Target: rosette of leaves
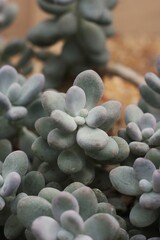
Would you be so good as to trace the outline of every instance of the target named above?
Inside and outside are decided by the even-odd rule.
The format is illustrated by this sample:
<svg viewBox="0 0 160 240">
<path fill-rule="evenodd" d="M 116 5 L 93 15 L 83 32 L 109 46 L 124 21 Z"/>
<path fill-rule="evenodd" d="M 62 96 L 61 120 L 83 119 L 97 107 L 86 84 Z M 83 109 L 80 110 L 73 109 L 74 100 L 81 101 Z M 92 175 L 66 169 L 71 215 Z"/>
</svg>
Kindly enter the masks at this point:
<svg viewBox="0 0 160 240">
<path fill-rule="evenodd" d="M 44 112 L 39 98 L 41 92 L 44 86 L 44 77 L 40 74 L 36 74 L 32 76 L 26 81 L 23 76 L 18 74 L 16 70 L 12 67 L 7 65 L 0 68 L 0 139 L 10 139 L 14 137 L 14 136 L 19 137 L 19 144 L 24 147 L 28 138 L 28 143 L 34 139 L 35 139 L 35 135 L 28 129 L 34 129 L 34 124 L 37 118 L 41 116 L 44 116 Z"/>
<path fill-rule="evenodd" d="M 156 121 L 156 118 L 150 113 L 143 113 L 143 111 L 137 106 L 133 104 L 129 105 L 128 105 L 125 111 L 125 116 L 126 128 L 120 129 L 119 132 L 119 136 L 123 137 L 129 144 L 130 150 L 130 154 L 128 159 L 126 163 L 128 162 L 128 164 L 132 164 L 134 160 L 138 157 L 146 157 L 153 161 L 156 166 L 159 167 L 159 161 L 158 156 L 160 154 L 159 149 L 160 143 L 159 138 L 160 140 L 160 134 L 159 125 Z"/>
<path fill-rule="evenodd" d="M 116 218 L 116 213 L 114 207 L 110 204 L 108 202 L 105 196 L 101 191 L 97 189 L 93 190 L 91 188 L 87 187 L 80 183 L 75 182 L 62 191 L 52 188 L 45 188 L 41 190 L 38 196 L 30 196 L 24 197 L 18 202 L 17 209 L 17 214 L 19 221 L 23 224 L 26 229 L 25 233 L 27 239 L 36 239 L 40 240 L 59 239 L 63 239 L 67 237 L 67 239 L 83 239 L 88 240 L 92 239 L 96 240 L 105 239 L 118 239 L 122 232 L 125 232 L 127 236 L 127 234 L 124 229 L 121 228 Z"/>
<path fill-rule="evenodd" d="M 160 78 L 155 74 L 151 72 L 145 75 L 145 83 L 140 86 L 139 90 L 142 98 L 141 98 L 138 104 L 141 109 L 145 112 L 147 112 L 152 113 L 156 118 L 158 122 L 160 119 Z"/>
<path fill-rule="evenodd" d="M 20 151 L 13 151 L 15 152 L 11 152 L 5 159 L 4 162 L 1 162 L 1 166 L 0 173 L 1 171 L 0 178 L 0 210 L 2 211 L 5 206 L 5 201 L 8 197 L 12 196 L 16 196 L 15 195 L 21 183 L 22 178 L 26 173 L 28 169 L 28 158 L 26 154 L 24 152 Z"/>
<path fill-rule="evenodd" d="M 42 94 L 42 104 L 45 111 L 49 116 L 38 119 L 35 124 L 35 127 L 40 136 L 32 145 L 32 150 L 37 157 L 47 162 L 52 166 L 56 163 L 62 172 L 70 175 L 75 181 L 83 181 L 87 184 L 91 182 L 94 178 L 94 168 L 97 164 L 101 165 L 110 164 L 114 164 L 122 162 L 129 155 L 129 148 L 127 142 L 121 138 L 116 136 L 110 137 L 106 132 L 110 130 L 118 119 L 121 111 L 121 104 L 117 101 L 109 101 L 104 103 L 100 106 L 96 106 L 103 94 L 103 83 L 98 74 L 91 70 L 87 70 L 79 74 L 75 80 L 73 86 L 64 94 L 54 91 L 47 91 Z"/>
<path fill-rule="evenodd" d="M 154 222 L 159 218 L 160 198 L 160 170 L 156 168 L 154 164 L 149 160 L 145 158 L 137 158 L 134 163 L 133 167 L 127 166 L 120 166 L 110 171 L 110 179 L 113 186 L 117 191 L 123 194 L 131 196 L 137 196 L 137 201 L 131 210 L 129 217 L 131 222 L 134 226 L 141 227 L 145 227 L 150 225 Z"/>
<path fill-rule="evenodd" d="M 37 0 L 39 6 L 43 10 L 51 15 L 50 19 L 44 20 L 34 27 L 32 29 L 28 35 L 28 41 L 39 47 L 48 47 L 57 43 L 58 41 L 63 40 L 64 42 L 61 53 L 57 55 L 51 52 L 45 52 L 43 51 L 35 52 L 35 56 L 45 62 L 43 70 L 46 77 L 48 86 L 57 87 L 68 77 L 74 76 L 83 71 L 90 68 L 102 70 L 105 66 L 109 58 L 109 54 L 106 48 L 106 38 L 112 35 L 114 31 L 112 25 L 112 17 L 111 12 L 117 1 L 115 0 L 73 0 L 63 1 L 59 0 L 55 1 L 45 0 Z"/>
</svg>

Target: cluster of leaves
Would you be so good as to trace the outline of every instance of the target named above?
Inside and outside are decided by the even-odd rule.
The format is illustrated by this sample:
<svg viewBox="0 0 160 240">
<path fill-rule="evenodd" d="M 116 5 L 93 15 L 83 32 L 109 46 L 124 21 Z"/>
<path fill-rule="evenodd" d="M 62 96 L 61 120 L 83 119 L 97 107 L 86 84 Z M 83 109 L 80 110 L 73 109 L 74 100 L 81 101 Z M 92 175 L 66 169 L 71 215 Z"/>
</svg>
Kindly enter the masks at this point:
<svg viewBox="0 0 160 240">
<path fill-rule="evenodd" d="M 154 240 L 152 236 L 159 235 L 156 223 L 159 219 L 160 197 L 159 144 L 159 124 L 151 113 L 144 113 L 137 105 L 129 105 L 125 112 L 126 128 L 120 129 L 119 136 L 112 136 L 111 130 L 121 115 L 121 104 L 114 100 L 99 104 L 104 91 L 103 82 L 97 73 L 92 70 L 84 71 L 77 76 L 73 84 L 65 94 L 51 89 L 42 92 L 44 85 L 44 78 L 42 74 L 33 75 L 27 80 L 12 67 L 5 66 L 0 69 L 0 104 L 1 108 L 0 125 L 0 225 L 4 227 L 4 233 L 7 239 L 48 240 L 62 240 L 66 238 L 70 240 L 101 240 L 105 239 L 126 240 L 144 239 L 148 238 Z M 133 197 L 129 212 L 123 198 L 119 198 L 117 203 L 117 192 Z M 150 230 L 152 223 L 156 225 L 155 233 L 151 235 Z M 120 214 L 123 210 L 123 219 Z M 16 148 L 21 150 L 12 151 Z"/>
</svg>

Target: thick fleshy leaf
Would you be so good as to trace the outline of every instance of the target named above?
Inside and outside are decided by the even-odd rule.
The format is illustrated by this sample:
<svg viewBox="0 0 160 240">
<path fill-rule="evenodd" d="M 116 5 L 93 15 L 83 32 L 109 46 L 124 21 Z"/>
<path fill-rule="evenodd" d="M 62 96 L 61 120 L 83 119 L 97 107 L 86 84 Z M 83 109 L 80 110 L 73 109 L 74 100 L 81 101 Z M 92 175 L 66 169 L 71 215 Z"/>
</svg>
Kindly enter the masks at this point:
<svg viewBox="0 0 160 240">
<path fill-rule="evenodd" d="M 95 169 L 93 165 L 92 166 L 90 162 L 85 164 L 87 165 L 80 171 L 71 175 L 71 179 L 72 178 L 74 182 L 80 182 L 86 185 L 88 185 L 93 182 L 93 181 L 95 177 Z"/>
<path fill-rule="evenodd" d="M 71 193 L 65 192 L 61 192 L 53 199 L 52 204 L 52 210 L 54 219 L 57 219 L 55 220 L 60 221 L 61 216 L 65 211 L 72 210 L 78 213 L 79 211 L 79 207 L 78 203 L 76 199 Z"/>
<path fill-rule="evenodd" d="M 3 162 L 7 156 L 8 155 L 12 152 L 12 145 L 10 141 L 6 139 L 2 139 L 1 141 L 0 139 L 0 161 L 2 161 Z"/>
<path fill-rule="evenodd" d="M 20 95 L 16 101 L 14 101 L 14 104 L 17 105 L 22 105 L 24 106 L 28 104 L 42 91 L 44 87 L 45 81 L 44 76 L 41 74 L 36 74 L 32 76 L 23 84 L 23 85 L 21 89 Z"/>
<path fill-rule="evenodd" d="M 78 153 L 80 152 L 75 150 L 77 149 L 68 149 L 70 150 L 66 150 L 62 151 L 58 157 L 57 163 L 59 168 L 64 172 L 64 173 L 69 174 L 75 173 L 80 171 L 84 168 L 85 164 L 85 159 L 84 155 Z"/>
<path fill-rule="evenodd" d="M 117 238 L 118 236 L 120 227 L 119 224 L 116 219 L 112 216 L 108 214 L 99 213 L 94 215 L 85 221 L 85 228 L 84 232 L 85 234 L 90 236 L 91 237 L 95 240 L 101 240 L 106 239 L 113 240 Z"/>
<path fill-rule="evenodd" d="M 7 94 L 6 94 L 12 103 L 13 105 L 14 103 L 19 97 L 20 96 L 22 87 L 21 87 L 19 83 L 16 82 L 12 84 L 9 88 Z"/>
<path fill-rule="evenodd" d="M 142 134 L 143 140 L 144 141 L 150 138 L 154 133 L 154 132 L 153 128 L 146 128 L 142 130 Z"/>
<path fill-rule="evenodd" d="M 138 157 L 144 157 L 147 152 L 148 152 L 150 148 L 149 148 L 148 144 L 144 143 L 146 142 L 140 142 L 134 141 L 129 144 L 130 150 L 132 154 Z"/>
<path fill-rule="evenodd" d="M 159 208 L 160 206 L 160 193 L 152 192 L 148 192 L 150 193 L 143 193 L 140 198 L 139 201 L 140 205 L 145 208 L 155 210 Z"/>
<path fill-rule="evenodd" d="M 8 174 L 12 172 L 16 172 L 21 176 L 25 175 L 28 169 L 28 159 L 27 155 L 23 152 L 19 150 L 18 150 L 9 154 L 6 158 L 3 164 L 2 172 L 2 176 L 5 178 Z"/>
<path fill-rule="evenodd" d="M 143 114 L 143 115 L 138 122 L 138 125 L 140 128 L 142 130 L 146 128 L 150 128 L 155 129 L 156 127 L 156 121 L 155 117 L 151 114 L 150 113 L 147 113 Z"/>
<path fill-rule="evenodd" d="M 8 98 L 7 96 L 0 92 L 0 115 L 2 115 L 6 113 L 11 107 L 11 103 Z"/>
<path fill-rule="evenodd" d="M 154 165 L 150 160 L 143 158 L 137 158 L 134 163 L 133 166 L 136 177 L 138 180 L 145 179 L 151 182 L 152 181 L 152 177 L 153 173 L 156 169 Z"/>
<path fill-rule="evenodd" d="M 84 225 L 83 220 L 80 215 L 76 212 L 72 210 L 67 210 L 69 211 L 66 211 L 62 214 L 60 219 L 61 223 L 61 226 L 66 230 L 70 232 L 75 236 L 79 234 L 83 233 Z"/>
<path fill-rule="evenodd" d="M 28 196 L 23 198 L 18 202 L 17 209 L 17 217 L 26 228 L 30 228 L 32 224 L 35 219 L 41 216 L 47 216 L 52 217 L 52 205 L 46 200 L 40 197 L 36 196 Z"/>
<path fill-rule="evenodd" d="M 41 22 L 31 30 L 31 31 L 28 35 L 28 40 L 32 42 L 32 43 L 42 47 L 49 46 L 52 44 L 56 43 L 56 42 L 64 37 L 66 37 L 75 34 L 77 29 L 77 21 L 73 13 L 67 13 L 55 19 L 49 19 Z M 66 23 L 68 27 L 66 29 Z"/>
<path fill-rule="evenodd" d="M 158 93 L 160 93 L 160 78 L 155 74 L 151 72 L 147 73 L 145 75 L 145 81 L 150 88 L 154 91 Z"/>
<path fill-rule="evenodd" d="M 143 115 L 143 112 L 142 111 L 137 105 L 131 104 L 132 105 L 128 105 L 125 111 L 125 118 L 126 124 L 130 123 L 131 122 L 135 122 L 136 124 Z"/>
<path fill-rule="evenodd" d="M 86 101 L 86 97 L 85 93 L 82 88 L 81 88 L 77 86 L 73 86 L 67 91 L 65 100 L 66 102 L 66 111 L 73 116 L 77 116 L 81 110 L 82 109 L 85 107 Z"/>
<path fill-rule="evenodd" d="M 5 202 L 3 198 L 0 196 L 0 211 L 2 211 L 5 206 Z"/>
<path fill-rule="evenodd" d="M 38 137 L 34 142 L 32 145 L 32 150 L 35 156 L 39 158 L 41 161 L 50 163 L 51 165 L 55 165 L 54 164 L 56 161 L 59 154 L 59 151 L 58 151 L 54 149 L 50 148 L 46 141 L 41 137 Z"/>
<path fill-rule="evenodd" d="M 96 105 L 103 95 L 104 88 L 103 83 L 100 77 L 97 73 L 92 70 L 87 70 L 85 71 L 80 73 L 76 78 L 73 85 L 76 86 L 77 86 L 83 89 L 85 93 L 86 97 L 86 105 L 87 109 L 91 109 Z"/>
<path fill-rule="evenodd" d="M 127 159 L 127 158 L 129 155 L 130 151 L 129 146 L 125 140 L 124 139 L 117 136 L 113 136 L 115 137 L 112 137 L 115 142 L 117 143 L 118 147 L 118 153 L 115 158 L 115 163 L 119 163 L 126 159 Z M 111 163 L 113 164 L 114 163 L 114 159 L 111 159 Z"/>
<path fill-rule="evenodd" d="M 70 184 L 63 190 L 71 193 L 74 191 L 84 186 L 85 185 L 79 182 L 74 182 Z"/>
<path fill-rule="evenodd" d="M 76 137 L 78 145 L 83 149 L 87 151 L 98 151 L 102 149 L 106 146 L 107 143 L 109 138 L 107 134 L 103 130 L 96 128 L 97 129 L 90 128 L 86 126 L 84 126 L 79 129 L 77 133 L 77 137 Z"/>
<path fill-rule="evenodd" d="M 160 108 L 160 95 L 151 89 L 151 88 L 144 84 L 142 84 L 139 89 L 140 89 L 140 93 L 142 97 L 147 103 L 153 107 L 158 108 Z"/>
<path fill-rule="evenodd" d="M 21 178 L 19 174 L 16 172 L 11 172 L 5 177 L 3 186 L 0 189 L 0 195 L 3 197 L 7 197 L 11 195 L 17 191 L 18 187 L 19 187 L 21 182 Z"/>
<path fill-rule="evenodd" d="M 92 60 L 92 57 L 95 56 L 105 56 L 106 59 L 103 59 L 103 63 L 104 65 L 106 61 L 107 63 L 106 44 L 106 38 L 104 33 L 102 29 L 95 23 L 83 19 L 81 20 L 81 24 L 80 26 L 77 33 L 77 37 L 78 43 L 79 43 L 81 48 L 85 53 L 85 54 L 88 58 L 88 60 Z M 96 58 L 93 59 L 96 61 Z"/>
<path fill-rule="evenodd" d="M 40 98 L 37 98 L 27 106 L 27 110 L 28 112 L 26 116 L 23 120 L 22 122 L 24 126 L 28 127 L 30 129 L 34 129 L 36 120 L 45 116 L 46 116 L 46 115 L 42 106 Z"/>
<path fill-rule="evenodd" d="M 23 180 L 23 190 L 27 195 L 31 195 L 36 196 L 40 191 L 42 189 L 45 187 L 45 181 L 43 175 L 38 171 L 30 171 L 30 172 L 26 174 Z"/>
<path fill-rule="evenodd" d="M 152 136 L 149 140 L 149 144 L 150 146 L 154 146 L 155 147 L 160 146 L 160 129 L 158 129 Z"/>
<path fill-rule="evenodd" d="M 84 221 L 88 218 L 95 214 L 96 213 L 98 208 L 98 204 L 96 196 L 92 190 L 91 188 L 85 186 L 78 189 L 73 192 L 72 191 L 73 196 L 77 199 L 79 207 L 79 213 L 81 217 L 82 217 Z"/>
<path fill-rule="evenodd" d="M 86 235 L 78 234 L 80 235 L 76 236 L 74 240 L 94 240 L 92 238 Z"/>
<path fill-rule="evenodd" d="M 60 14 L 61 16 L 61 14 L 70 10 L 70 6 L 66 5 L 53 4 L 53 1 L 50 2 L 45 0 L 38 0 L 38 3 L 41 8 L 45 11 L 52 14 L 58 15 Z"/>
<path fill-rule="evenodd" d="M 145 158 L 151 161 L 152 163 L 153 161 L 153 163 L 157 169 L 159 168 L 160 164 L 160 158 L 159 160 L 160 153 L 160 149 L 156 148 L 151 148 L 147 153 L 145 156 Z"/>
<path fill-rule="evenodd" d="M 136 204 L 135 204 L 130 213 L 129 218 L 132 224 L 137 227 L 146 227 L 150 225 L 154 222 L 155 222 L 158 217 L 159 214 L 158 211 L 153 211 L 155 210 L 145 208 L 143 207 L 138 203 Z"/>
<path fill-rule="evenodd" d="M 106 131 L 107 131 L 113 127 L 113 126 L 120 117 L 121 111 L 122 106 L 120 102 L 115 100 L 113 100 L 102 104 L 103 108 L 104 106 L 107 112 L 107 118 L 105 122 L 101 127 L 103 129 Z"/>
<path fill-rule="evenodd" d="M 43 139 L 47 139 L 47 137 L 50 131 L 51 131 L 55 128 L 56 128 L 55 124 L 52 119 L 51 117 L 41 117 L 43 118 L 39 118 L 35 123 L 35 127 L 36 131 L 40 134 L 39 135 L 43 137 Z"/>
<path fill-rule="evenodd" d="M 57 235 L 60 229 L 60 226 L 53 218 L 45 216 L 41 216 L 39 217 L 33 221 L 31 228 L 31 230 L 34 236 L 37 240 L 57 240 Z"/>
<path fill-rule="evenodd" d="M 158 193 L 160 193 L 160 170 L 158 169 L 154 171 L 152 177 L 153 190 Z"/>
<path fill-rule="evenodd" d="M 140 195 L 141 191 L 139 188 L 139 183 L 137 179 L 133 168 L 131 167 L 125 166 L 121 166 L 116 168 L 112 170 L 111 169 L 110 175 L 110 179 L 113 186 L 116 190 L 123 194 L 131 196 L 135 196 Z"/>
<path fill-rule="evenodd" d="M 7 112 L 6 116 L 9 121 L 17 121 L 22 119 L 26 116 L 28 112 L 26 108 L 25 107 L 17 106 L 18 107 L 13 107 Z"/>
<path fill-rule="evenodd" d="M 48 134 L 47 141 L 50 147 L 54 148 L 58 150 L 66 149 L 71 147 L 72 146 L 76 143 L 76 134 L 75 132 L 69 133 L 64 132 L 58 129 L 55 129 L 53 130 Z"/>
<path fill-rule="evenodd" d="M 115 158 L 116 158 L 119 151 L 117 142 L 113 139 L 110 136 L 106 145 L 102 150 L 97 151 L 96 152 L 94 148 L 90 151 L 86 151 L 86 154 L 93 158 L 97 160 L 100 160 L 101 165 L 102 163 L 107 164 L 105 163 L 112 164 L 112 160 L 113 158 L 113 163 L 115 163 Z"/>
<path fill-rule="evenodd" d="M 142 141 L 142 134 L 138 126 L 135 122 L 131 122 L 127 124 L 127 126 L 126 131 L 129 137 L 134 141 Z"/>
<path fill-rule="evenodd" d="M 21 235 L 24 230 L 24 226 L 23 225 L 18 219 L 16 215 L 10 215 L 6 222 L 5 223 L 4 230 L 4 234 L 7 239 L 16 239 Z"/>
<path fill-rule="evenodd" d="M 93 128 L 97 128 L 101 126 L 106 120 L 108 116 L 106 109 L 102 106 L 97 106 L 95 107 L 89 111 L 88 116 L 86 118 L 86 123 L 89 127 Z"/>
<path fill-rule="evenodd" d="M 110 12 L 106 10 L 103 1 L 99 1 L 93 0 L 95 1 L 86 0 L 82 0 L 79 5 L 79 9 L 80 13 L 84 18 L 89 20 L 92 21 L 99 22 L 97 23 L 107 24 L 111 22 L 111 16 Z"/>
<path fill-rule="evenodd" d="M 12 83 L 13 84 L 15 82 L 17 82 L 17 71 L 12 67 L 8 65 L 4 66 L 0 69 L 0 91 L 5 94 L 6 94 L 8 90 Z"/>
<path fill-rule="evenodd" d="M 17 132 L 17 129 L 11 125 L 9 123 L 5 116 L 4 117 L 0 117 L 0 139 L 10 138 L 15 136 Z"/>
<path fill-rule="evenodd" d="M 49 115 L 51 114 L 51 112 L 57 109 L 60 110 L 65 111 L 65 100 L 63 96 L 59 93 L 55 91 L 49 90 L 47 91 L 45 91 L 42 95 L 41 99 L 43 108 L 44 108 L 45 112 Z"/>
<path fill-rule="evenodd" d="M 57 195 L 61 192 L 57 189 L 49 187 L 47 187 L 43 188 L 39 193 L 38 196 L 43 198 L 47 200 L 48 202 L 52 203 L 53 199 L 57 196 L 59 196 Z"/>
<path fill-rule="evenodd" d="M 57 128 L 63 131 L 70 132 L 72 132 L 76 130 L 77 126 L 77 125 L 72 117 L 66 113 L 60 110 L 55 110 L 51 113 L 51 117 L 53 121 L 53 122 Z"/>
</svg>

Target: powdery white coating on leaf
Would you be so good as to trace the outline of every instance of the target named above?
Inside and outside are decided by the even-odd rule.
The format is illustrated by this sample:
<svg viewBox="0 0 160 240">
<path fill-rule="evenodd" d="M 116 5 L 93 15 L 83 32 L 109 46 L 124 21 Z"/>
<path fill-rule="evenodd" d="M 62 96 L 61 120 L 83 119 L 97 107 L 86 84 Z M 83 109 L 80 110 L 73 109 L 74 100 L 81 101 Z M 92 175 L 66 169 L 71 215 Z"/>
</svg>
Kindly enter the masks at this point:
<svg viewBox="0 0 160 240">
<path fill-rule="evenodd" d="M 74 144 L 76 141 L 76 134 L 75 132 L 69 133 L 64 132 L 56 128 L 56 129 L 53 130 L 48 134 L 47 141 L 50 147 L 54 148 L 58 150 L 63 150 L 69 148 L 74 145 Z"/>
<path fill-rule="evenodd" d="M 141 191 L 139 187 L 139 183 L 137 179 L 133 168 L 131 167 L 125 166 L 121 166 L 111 170 L 111 171 L 109 176 L 112 184 L 115 189 L 119 192 L 126 195 L 132 196 L 136 196 L 141 194 Z"/>
<path fill-rule="evenodd" d="M 86 116 L 86 123 L 89 127 L 93 128 L 97 128 L 101 126 L 105 121 L 107 118 L 107 113 L 106 109 L 102 106 L 97 106 L 93 108 L 89 111 L 87 118 Z"/>
<path fill-rule="evenodd" d="M 17 216 L 18 218 L 26 228 L 30 228 L 32 224 L 35 219 L 41 216 L 47 216 L 52 217 L 52 205 L 46 200 L 40 197 L 36 196 L 28 196 L 23 198 L 18 202 L 17 209 Z"/>
<path fill-rule="evenodd" d="M 81 217 L 85 220 L 97 212 L 98 206 L 98 204 L 97 199 L 95 194 L 92 190 L 91 188 L 85 186 L 78 189 L 71 193 L 73 194 L 73 195 L 76 199 L 78 203 L 79 207 L 79 213 Z"/>
<path fill-rule="evenodd" d="M 77 86 L 73 86 L 71 87 L 70 87 L 66 94 L 65 103 L 66 101 L 66 111 L 72 116 L 77 116 L 81 110 L 82 109 L 85 107 L 86 103 L 86 97 L 85 93 L 82 88 L 81 88 Z"/>
<path fill-rule="evenodd" d="M 158 217 L 158 212 L 156 211 L 151 210 L 153 209 L 147 209 L 143 207 L 138 203 L 136 204 L 135 204 L 130 213 L 129 218 L 132 224 L 137 227 L 146 227 L 150 225 L 154 222 L 155 222 Z"/>
<path fill-rule="evenodd" d="M 31 228 L 31 230 L 34 236 L 37 240 L 57 240 L 57 235 L 60 229 L 60 225 L 52 218 L 45 216 L 41 216 L 39 217 L 33 221 Z"/>
<path fill-rule="evenodd" d="M 152 192 L 148 192 L 150 193 L 143 193 L 140 198 L 139 201 L 140 205 L 145 208 L 148 209 L 157 210 L 160 206 L 160 193 Z"/>
<path fill-rule="evenodd" d="M 84 233 L 88 235 L 95 240 L 104 240 L 102 239 L 112 240 L 116 239 L 119 233 L 120 226 L 119 225 L 119 224 L 115 218 L 108 214 L 99 213 L 94 215 L 85 221 L 85 228 Z"/>
<path fill-rule="evenodd" d="M 155 147 L 159 146 L 160 144 L 160 129 L 158 129 L 151 137 L 149 140 L 149 145 Z"/>
<path fill-rule="evenodd" d="M 134 141 L 142 141 L 142 134 L 138 126 L 135 122 L 131 122 L 127 124 L 126 131 L 129 137 Z"/>
<path fill-rule="evenodd" d="M 3 197 L 7 197 L 11 195 L 17 191 L 18 187 L 19 187 L 21 182 L 21 178 L 19 174 L 16 172 L 11 172 L 5 177 L 3 186 L 0 189 L 0 195 Z"/>
<path fill-rule="evenodd" d="M 84 227 L 83 219 L 81 217 L 78 213 L 72 210 L 67 210 L 69 211 L 66 211 L 62 214 L 60 218 L 61 226 L 66 230 L 70 232 L 75 236 L 79 234 L 83 233 Z"/>
<path fill-rule="evenodd" d="M 28 159 L 27 155 L 23 152 L 19 150 L 18 150 L 9 154 L 6 158 L 3 164 L 2 171 L 2 176 L 5 178 L 8 174 L 12 172 L 16 172 L 21 176 L 25 175 L 28 169 Z"/>
<path fill-rule="evenodd" d="M 152 176 L 152 180 L 153 188 L 154 192 L 160 193 L 160 170 L 158 169 L 154 171 Z"/>
<path fill-rule="evenodd" d="M 143 115 L 143 112 L 142 111 L 137 105 L 131 104 L 127 106 L 125 112 L 125 118 L 126 124 L 130 123 L 131 122 L 135 122 L 136 124 Z"/>
<path fill-rule="evenodd" d="M 55 91 L 47 90 L 49 91 L 45 91 L 42 95 L 41 99 L 42 105 L 45 111 L 48 115 L 50 115 L 52 111 L 56 110 L 56 109 L 60 110 L 65 111 L 65 100 L 63 96 L 59 93 Z"/>
<path fill-rule="evenodd" d="M 53 122 L 57 128 L 63 131 L 70 132 L 72 132 L 76 130 L 77 126 L 77 125 L 72 117 L 66 113 L 60 110 L 55 110 L 51 113 L 51 117 L 53 121 Z"/>
<path fill-rule="evenodd" d="M 85 93 L 86 97 L 86 105 L 87 109 L 91 109 L 92 108 L 96 105 L 103 95 L 104 90 L 104 86 L 102 80 L 98 74 L 92 70 L 87 70 L 85 71 L 80 73 L 76 78 L 73 84 L 75 86 L 77 86 L 83 89 Z"/>
<path fill-rule="evenodd" d="M 140 91 L 140 93 L 143 99 L 150 105 L 155 108 L 160 108 L 160 95 L 151 89 L 151 88 L 144 84 L 142 84 L 139 89 Z"/>
<path fill-rule="evenodd" d="M 155 115 L 153 115 L 149 113 L 144 113 L 143 115 L 138 122 L 138 125 L 140 128 L 142 130 L 146 128 L 152 128 L 154 130 L 156 127 L 156 120 L 154 116 Z"/>
<path fill-rule="evenodd" d="M 4 67 L 0 68 L 0 91 L 5 94 L 7 93 L 8 89 L 12 83 L 13 84 L 15 82 L 17 82 L 17 71 L 12 67 L 8 65 L 5 65 L 7 66 L 2 66 Z"/>
<path fill-rule="evenodd" d="M 82 127 L 78 130 L 76 138 L 78 145 L 83 149 L 87 151 L 91 151 L 94 150 L 94 151 L 98 150 L 98 151 L 104 148 L 108 141 L 108 136 L 103 130 L 96 128 L 97 129 L 90 128 L 86 126 Z"/>
<path fill-rule="evenodd" d="M 160 78 L 155 74 L 151 72 L 147 73 L 146 73 L 145 77 L 145 81 L 150 88 L 154 91 L 160 94 Z"/>
<path fill-rule="evenodd" d="M 136 177 L 138 180 L 145 179 L 149 181 L 150 182 L 152 181 L 152 177 L 153 173 L 156 169 L 154 165 L 150 160 L 143 158 L 137 158 L 134 163 L 133 166 Z"/>
<path fill-rule="evenodd" d="M 52 204 L 52 210 L 54 219 L 57 219 L 55 220 L 60 221 L 60 218 L 62 214 L 66 211 L 71 210 L 73 210 L 78 213 L 79 211 L 79 205 L 76 199 L 71 193 L 65 192 L 61 192 L 53 199 Z"/>
</svg>

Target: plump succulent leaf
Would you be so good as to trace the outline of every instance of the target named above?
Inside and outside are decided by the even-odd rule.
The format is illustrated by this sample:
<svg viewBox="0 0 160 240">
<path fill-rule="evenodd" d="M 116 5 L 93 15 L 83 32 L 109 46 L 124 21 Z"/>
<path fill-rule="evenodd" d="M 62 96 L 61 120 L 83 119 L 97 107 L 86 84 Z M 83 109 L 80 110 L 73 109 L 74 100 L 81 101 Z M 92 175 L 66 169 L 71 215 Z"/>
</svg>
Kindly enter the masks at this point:
<svg viewBox="0 0 160 240">
<path fill-rule="evenodd" d="M 111 182 L 115 189 L 119 192 L 127 195 L 134 196 L 140 195 L 141 191 L 139 188 L 139 184 L 134 171 L 132 167 L 124 166 L 119 166 L 121 167 L 114 168 L 110 173 L 110 178 Z"/>
<path fill-rule="evenodd" d="M 17 214 L 18 218 L 23 225 L 27 228 L 30 228 L 32 224 L 35 219 L 41 216 L 45 216 L 52 217 L 52 207 L 50 203 L 46 200 L 40 197 L 36 196 L 29 196 L 22 198 L 18 203 L 17 210 Z"/>
<path fill-rule="evenodd" d="M 2 172 L 2 176 L 5 178 L 8 174 L 12 172 L 16 172 L 21 176 L 22 176 L 27 172 L 28 168 L 28 159 L 27 155 L 23 152 L 19 150 L 18 150 L 16 151 L 15 151 L 9 154 L 6 158 L 3 165 Z"/>
<path fill-rule="evenodd" d="M 143 114 L 142 110 L 137 106 L 133 104 L 131 104 L 127 106 L 125 112 L 125 118 L 126 124 L 131 123 L 129 122 L 133 122 L 137 123 L 142 116 Z"/>
<path fill-rule="evenodd" d="M 129 217 L 132 224 L 137 227 L 145 227 L 150 225 L 154 222 L 155 222 L 158 216 L 158 215 L 157 211 L 153 211 L 152 209 L 148 209 L 143 207 L 138 203 L 136 204 L 135 204 L 130 213 Z M 140 216 L 142 217 L 139 217 Z"/>
<path fill-rule="evenodd" d="M 85 234 L 90 236 L 91 238 L 95 240 L 110 239 L 112 240 L 117 238 L 119 229 L 119 225 L 116 219 L 110 215 L 108 214 L 99 213 L 94 215 L 85 221 L 85 231 L 84 229 Z"/>
<path fill-rule="evenodd" d="M 99 75 L 93 71 L 92 70 L 88 70 L 79 74 L 76 78 L 73 84 L 75 86 L 77 86 L 83 89 L 85 93 L 86 97 L 86 105 L 87 109 L 90 109 L 94 107 L 98 102 L 101 98 L 103 94 L 104 88 L 102 81 Z"/>
</svg>

